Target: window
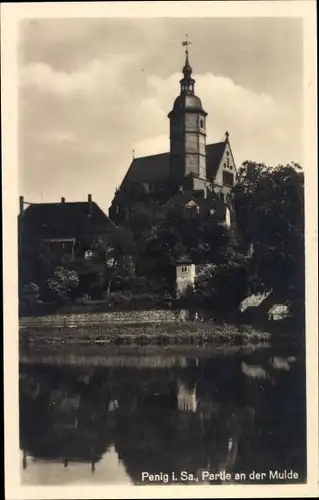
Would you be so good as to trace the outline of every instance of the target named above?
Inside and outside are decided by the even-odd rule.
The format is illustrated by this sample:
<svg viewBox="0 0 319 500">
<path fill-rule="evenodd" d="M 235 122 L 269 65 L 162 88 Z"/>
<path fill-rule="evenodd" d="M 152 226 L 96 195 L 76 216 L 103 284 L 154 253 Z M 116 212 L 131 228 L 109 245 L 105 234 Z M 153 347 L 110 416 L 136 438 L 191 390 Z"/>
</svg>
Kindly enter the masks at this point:
<svg viewBox="0 0 319 500">
<path fill-rule="evenodd" d="M 86 260 L 92 258 L 94 255 L 93 251 L 91 250 L 86 250 L 84 256 Z"/>
<path fill-rule="evenodd" d="M 229 172 L 223 171 L 223 184 L 227 186 L 233 186 L 234 182 L 234 178 L 233 174 Z"/>
<path fill-rule="evenodd" d="M 182 266 L 182 272 L 187 272 L 188 271 L 188 267 L 186 266 Z"/>
<path fill-rule="evenodd" d="M 204 126 L 204 120 L 202 119 L 200 119 L 200 127 L 203 128 Z"/>
</svg>

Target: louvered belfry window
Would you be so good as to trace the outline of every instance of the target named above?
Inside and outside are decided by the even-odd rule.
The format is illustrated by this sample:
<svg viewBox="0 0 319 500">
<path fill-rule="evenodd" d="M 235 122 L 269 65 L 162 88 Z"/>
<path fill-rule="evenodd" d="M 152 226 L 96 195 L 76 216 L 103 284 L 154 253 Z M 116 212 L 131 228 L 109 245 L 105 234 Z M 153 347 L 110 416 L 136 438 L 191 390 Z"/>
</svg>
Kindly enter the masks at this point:
<svg viewBox="0 0 319 500">
<path fill-rule="evenodd" d="M 227 186 L 233 186 L 234 182 L 234 177 L 232 173 L 225 171 L 223 171 L 223 184 Z"/>
</svg>

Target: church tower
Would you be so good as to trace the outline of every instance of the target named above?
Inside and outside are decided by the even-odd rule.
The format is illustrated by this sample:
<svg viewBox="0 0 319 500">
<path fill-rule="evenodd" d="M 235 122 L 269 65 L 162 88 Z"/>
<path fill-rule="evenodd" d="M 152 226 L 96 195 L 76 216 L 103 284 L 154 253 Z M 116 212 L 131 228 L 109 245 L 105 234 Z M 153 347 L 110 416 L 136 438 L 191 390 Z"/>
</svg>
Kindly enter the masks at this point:
<svg viewBox="0 0 319 500">
<path fill-rule="evenodd" d="M 195 81 L 192 77 L 192 68 L 189 61 L 188 45 L 191 43 L 187 41 L 182 44 L 186 46 L 185 55 L 185 64 L 183 68 L 183 77 L 180 81 L 180 94 L 175 100 L 172 111 L 168 115 L 170 122 L 170 172 L 172 181 L 179 185 L 191 184 L 191 189 L 203 189 L 207 179 L 206 164 L 206 118 L 207 114 L 204 110 L 200 99 L 196 96 L 194 91 Z"/>
</svg>

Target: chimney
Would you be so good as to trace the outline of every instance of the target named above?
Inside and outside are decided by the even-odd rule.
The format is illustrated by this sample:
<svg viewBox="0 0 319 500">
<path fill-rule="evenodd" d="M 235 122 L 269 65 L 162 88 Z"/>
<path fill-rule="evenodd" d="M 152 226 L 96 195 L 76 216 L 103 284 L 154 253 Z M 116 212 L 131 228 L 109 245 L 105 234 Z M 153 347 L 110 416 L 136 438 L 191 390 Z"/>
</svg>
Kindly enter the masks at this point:
<svg viewBox="0 0 319 500">
<path fill-rule="evenodd" d="M 24 198 L 25 197 L 21 196 L 19 198 L 19 211 L 20 215 L 23 214 L 24 210 Z"/>
<path fill-rule="evenodd" d="M 90 194 L 88 194 L 89 211 L 89 216 L 93 215 L 92 214 L 92 195 Z"/>
<path fill-rule="evenodd" d="M 65 203 L 65 197 L 61 197 L 61 203 Z"/>
</svg>

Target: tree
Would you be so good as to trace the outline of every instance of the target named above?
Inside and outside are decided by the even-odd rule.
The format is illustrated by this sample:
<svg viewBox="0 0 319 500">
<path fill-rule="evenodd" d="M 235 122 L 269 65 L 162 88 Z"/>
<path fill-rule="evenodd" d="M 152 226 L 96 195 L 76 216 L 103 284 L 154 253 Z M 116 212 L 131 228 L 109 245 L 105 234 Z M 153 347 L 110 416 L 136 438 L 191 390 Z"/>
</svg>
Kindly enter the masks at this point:
<svg viewBox="0 0 319 500">
<path fill-rule="evenodd" d="M 31 282 L 26 285 L 24 285 L 20 293 L 19 301 L 20 305 L 21 308 L 23 312 L 32 312 L 34 309 L 40 297 L 40 289 L 38 285 L 34 282 Z"/>
<path fill-rule="evenodd" d="M 236 211 L 236 218 L 243 245 L 246 251 L 251 244 L 253 250 L 250 261 L 250 276 L 255 289 L 251 291 L 268 291 L 272 290 L 278 299 L 289 304 L 292 311 L 302 311 L 304 306 L 304 176 L 301 168 L 298 164 L 292 163 L 285 166 L 280 165 L 274 168 L 268 167 L 261 163 L 245 162 L 239 170 L 239 182 L 233 189 L 233 198 Z"/>
<path fill-rule="evenodd" d="M 62 304 L 70 301 L 75 295 L 75 293 L 79 285 L 79 278 L 77 273 L 73 270 L 69 270 L 62 267 L 57 267 L 54 272 L 52 276 L 47 280 L 46 285 L 46 294 L 49 300 L 52 300 Z"/>
<path fill-rule="evenodd" d="M 110 293 L 113 283 L 121 281 L 121 277 L 135 274 L 135 269 L 134 258 L 136 258 L 136 244 L 132 234 L 127 228 L 118 228 L 111 238 L 108 250 L 105 256 L 106 286 L 106 294 Z"/>
<path fill-rule="evenodd" d="M 215 262 L 222 262 L 225 255 L 225 249 L 228 243 L 228 236 L 225 227 L 213 221 L 209 218 L 196 213 L 188 214 L 183 210 L 179 208 L 173 208 L 167 212 L 166 216 L 157 227 L 149 241 L 149 246 L 148 251 L 152 251 L 160 256 L 162 260 L 169 264 L 175 264 L 176 259 L 180 258 L 186 254 L 190 256 L 194 262 L 199 263 L 204 261 Z"/>
<path fill-rule="evenodd" d="M 19 287 L 21 291 L 24 286 L 32 282 L 36 282 L 41 288 L 45 283 L 49 276 L 51 275 L 54 268 L 57 263 L 55 262 L 48 246 L 37 239 L 31 239 L 27 234 L 19 234 Z"/>
</svg>

